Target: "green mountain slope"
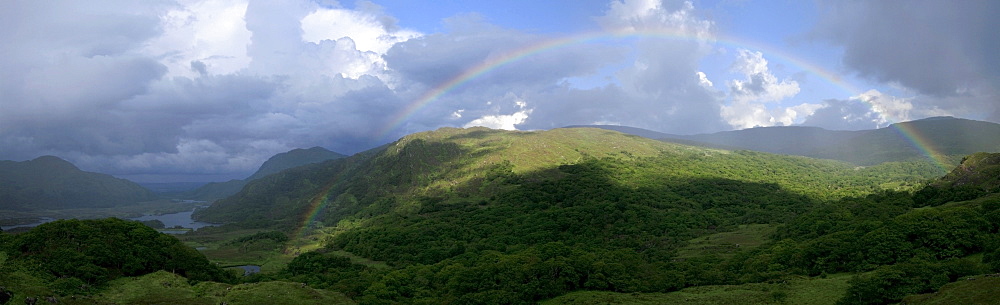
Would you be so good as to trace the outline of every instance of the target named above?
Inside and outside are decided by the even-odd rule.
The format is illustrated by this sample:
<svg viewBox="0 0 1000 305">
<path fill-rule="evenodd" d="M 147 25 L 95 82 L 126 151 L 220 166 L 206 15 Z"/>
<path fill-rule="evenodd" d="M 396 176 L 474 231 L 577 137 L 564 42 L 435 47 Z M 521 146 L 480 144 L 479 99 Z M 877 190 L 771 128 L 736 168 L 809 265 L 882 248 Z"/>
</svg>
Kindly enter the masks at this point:
<svg viewBox="0 0 1000 305">
<path fill-rule="evenodd" d="M 273 156 L 263 163 L 257 171 L 246 179 L 240 180 L 236 179 L 225 182 L 211 183 L 207 184 L 187 193 L 181 197 L 204 200 L 213 200 L 227 197 L 237 193 L 250 181 L 255 180 L 288 169 L 304 165 L 322 162 L 327 160 L 343 158 L 345 155 L 330 151 L 321 147 L 315 147 L 307 149 L 296 149 Z"/>
<path fill-rule="evenodd" d="M 154 195 L 148 190 L 132 182 L 104 174 L 82 171 L 72 164 L 57 157 L 44 156 L 32 160 L 20 162 L 8 161 L 0 161 L 0 209 L 27 210 L 77 208 L 111 207 L 130 204 L 154 199 Z"/>
<path fill-rule="evenodd" d="M 735 229 L 742 224 L 784 223 L 818 206 L 849 196 L 861 196 L 889 189 L 912 189 L 938 172 L 927 163 L 889 163 L 864 169 L 844 162 L 744 151 L 728 151 L 668 143 L 601 129 L 576 128 L 534 132 L 499 131 L 482 128 L 446 129 L 410 135 L 390 145 L 358 155 L 289 170 L 251 182 L 239 193 L 195 213 L 199 220 L 267 225 L 307 234 L 323 232 L 330 248 L 406 269 L 371 285 L 365 296 L 413 303 L 462 296 L 453 302 L 480 300 L 487 303 L 532 302 L 580 289 L 619 291 L 667 291 L 704 282 L 703 276 L 685 275 L 705 267 L 675 262 L 675 252 L 691 238 Z M 424 282 L 410 288 L 427 291 L 403 293 L 397 283 Z M 498 278 L 483 278 L 482 274 L 494 274 Z"/>
<path fill-rule="evenodd" d="M 417 197 L 442 196 L 456 194 L 477 198 L 493 196 L 504 189 L 490 186 L 497 175 L 524 175 L 528 181 L 546 181 L 565 176 L 557 167 L 606 159 L 629 163 L 619 165 L 639 168 L 656 167 L 659 171 L 647 173 L 661 179 L 675 179 L 678 184 L 686 180 L 719 178 L 758 183 L 768 183 L 823 199 L 872 190 L 867 184 L 881 174 L 880 169 L 855 169 L 851 164 L 748 152 L 733 152 L 668 143 L 604 130 L 577 128 L 535 132 L 506 132 L 479 128 L 463 129 L 446 128 L 437 131 L 413 134 L 385 147 L 352 157 L 298 168 L 250 183 L 242 192 L 220 201 L 195 215 L 206 221 L 241 221 L 256 217 L 292 221 L 303 213 L 306 206 L 318 200 L 334 201 L 326 206 L 337 217 L 353 214 L 379 200 L 400 199 L 406 201 L 400 204 L 417 209 Z M 931 177 L 930 169 L 907 165 L 890 174 L 911 182 Z M 240 216 L 241 209 L 255 212 Z"/>
<path fill-rule="evenodd" d="M 182 279 L 160 272 L 138 278 L 111 280 L 119 275 L 142 274 L 154 269 L 134 260 L 101 258 L 118 253 L 86 245 L 80 255 L 63 248 L 102 239 L 78 222 L 58 222 L 61 231 L 46 239 L 41 229 L 15 236 L 0 234 L 0 273 L 20 292 L 41 287 L 54 291 L 80 286 L 49 284 L 42 279 L 66 273 L 75 278 L 110 280 L 91 300 L 133 300 L 152 297 L 168 302 L 256 302 L 284 292 L 296 300 L 372 304 L 531 304 L 546 300 L 565 303 L 640 303 L 741 302 L 767 304 L 889 304 L 911 295 L 927 293 L 971 275 L 1000 272 L 1000 182 L 1000 154 L 973 154 L 949 174 L 931 181 L 940 169 L 924 161 L 890 162 L 863 168 L 846 162 L 745 151 L 729 151 L 668 143 L 601 129 L 580 128 L 527 132 L 448 128 L 408 136 L 380 148 L 349 157 L 290 169 L 250 182 L 241 192 L 198 212 L 199 217 L 238 224 L 213 228 L 229 238 L 269 226 L 266 235 L 293 233 L 280 250 L 289 260 L 283 269 L 243 278 L 258 284 L 229 286 L 221 283 L 182 284 Z M 978 300 L 988 295 L 960 285 L 946 286 L 949 300 Z M 124 230 L 140 238 L 112 238 L 141 245 L 144 230 Z M 36 274 L 12 267 L 29 265 L 54 275 Z M 76 258 L 69 261 L 32 260 L 35 256 Z M 91 263 L 99 268 L 78 268 L 74 263 Z M 254 240 L 261 233 L 237 238 Z"/>
</svg>

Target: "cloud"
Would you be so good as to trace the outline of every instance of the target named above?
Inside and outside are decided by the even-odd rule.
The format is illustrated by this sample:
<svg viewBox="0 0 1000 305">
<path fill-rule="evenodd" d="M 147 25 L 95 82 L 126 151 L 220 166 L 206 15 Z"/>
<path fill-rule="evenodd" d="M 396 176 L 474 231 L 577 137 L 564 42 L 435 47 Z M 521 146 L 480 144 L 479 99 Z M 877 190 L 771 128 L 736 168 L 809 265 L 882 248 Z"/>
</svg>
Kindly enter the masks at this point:
<svg viewBox="0 0 1000 305">
<path fill-rule="evenodd" d="M 463 15 L 446 20 L 448 32 L 431 34 L 396 44 L 385 56 L 389 70 L 400 74 L 400 78 L 412 81 L 409 88 L 395 88 L 413 91 L 403 95 L 415 98 L 463 75 L 477 74 L 461 82 L 414 113 L 399 129 L 404 132 L 427 130 L 448 122 L 454 126 L 485 125 L 504 128 L 541 129 L 602 122 L 617 122 L 633 126 L 678 133 L 710 132 L 729 128 L 719 115 L 722 98 L 719 92 L 703 85 L 708 78 L 698 70 L 698 62 L 711 51 L 706 40 L 676 40 L 647 37 L 628 42 L 626 47 L 587 42 L 576 42 L 537 49 L 556 38 L 501 28 L 487 23 L 475 15 Z M 691 2 L 613 1 L 605 15 L 595 19 L 608 31 L 623 34 L 640 31 L 669 32 L 708 39 L 713 35 L 712 22 L 698 18 Z M 574 87 L 567 79 L 592 75 L 603 72 L 611 81 L 605 85 L 585 89 Z"/>
<path fill-rule="evenodd" d="M 522 124 L 529 116 L 532 113 L 533 109 L 527 108 L 527 104 L 523 101 L 515 99 L 514 104 L 517 108 L 516 112 L 509 114 L 501 114 L 485 115 L 467 123 L 462 127 L 472 127 L 481 126 L 496 129 L 513 130 L 517 130 L 516 125 Z M 513 95 L 508 97 L 516 99 Z"/>
<path fill-rule="evenodd" d="M 1000 57 L 996 56 L 996 50 L 1000 49 L 1000 36 L 996 35 L 996 29 L 1000 27 L 1000 1 L 939 1 L 920 0 L 912 1 L 821 1 L 820 11 L 824 14 L 811 34 L 815 38 L 842 47 L 844 52 L 843 65 L 861 75 L 887 84 L 901 86 L 920 96 L 913 100 L 914 110 L 933 112 L 942 111 L 975 118 L 998 117 L 996 102 L 1000 88 Z"/>
<path fill-rule="evenodd" d="M 410 133 L 448 126 L 485 126 L 508 129 L 537 129 L 610 122 L 678 134 L 704 133 L 743 127 L 812 123 L 846 128 L 943 113 L 997 113 L 991 78 L 954 82 L 946 94 L 924 94 L 934 89 L 904 75 L 907 70 L 891 65 L 860 67 L 880 56 L 879 44 L 856 39 L 867 34 L 851 29 L 831 32 L 824 27 L 840 22 L 837 14 L 828 16 L 814 35 L 844 46 L 846 55 L 859 56 L 857 63 L 844 62 L 851 69 L 901 86 L 905 99 L 874 91 L 844 101 L 806 102 L 782 106 L 800 91 L 798 81 L 774 76 L 763 53 L 737 49 L 733 77 L 708 73 L 700 66 L 714 51 L 715 24 L 690 1 L 613 0 L 594 22 L 604 30 L 626 38 L 564 40 L 558 35 L 502 28 L 471 12 L 445 19 L 443 32 L 423 33 L 404 28 L 377 5 L 362 1 L 347 9 L 334 1 L 182 0 L 157 2 L 107 1 L 80 3 L 73 1 L 0 3 L 0 67 L 0 159 L 29 159 L 45 153 L 62 156 L 86 169 L 153 180 L 159 175 L 244 178 L 269 156 L 298 147 L 322 146 L 343 153 L 355 153 Z M 976 75 L 989 75 L 993 69 L 961 65 L 957 69 Z M 903 56 L 914 62 L 927 61 L 922 50 Z M 994 60 L 984 55 L 967 59 L 976 64 L 989 64 Z M 662 39 L 647 32 L 691 39 Z M 875 4 L 833 5 L 854 9 Z M 863 57 L 865 50 L 876 51 L 873 58 Z M 945 69 L 933 63 L 920 69 Z M 573 83 L 583 79 L 589 82 L 585 87 Z M 962 52 L 972 48 L 960 42 Z"/>
<path fill-rule="evenodd" d="M 367 2 L 365 7 L 366 11 L 356 11 L 344 9 L 331 9 L 317 10 L 301 18 L 302 40 L 318 44 L 325 40 L 336 40 L 346 37 L 351 37 L 359 51 L 370 52 L 377 54 L 385 54 L 394 44 L 421 36 L 417 31 L 399 29 L 395 23 L 395 19 L 385 15 L 378 6 Z"/>
<path fill-rule="evenodd" d="M 42 154 L 62 155 L 82 168 L 150 180 L 159 175 L 243 178 L 271 155 L 298 147 L 323 146 L 342 153 L 354 153 L 410 133 L 446 126 L 486 126 L 508 129 L 536 129 L 605 122 L 612 122 L 674 133 L 712 132 L 730 128 L 720 115 L 725 98 L 697 65 L 709 52 L 715 26 L 686 1 L 612 1 L 604 15 L 594 20 L 607 31 L 626 34 L 646 31 L 675 33 L 696 39 L 681 40 L 640 37 L 621 42 L 575 41 L 554 45 L 561 37 L 498 27 L 471 13 L 444 20 L 445 32 L 425 34 L 403 28 L 375 4 L 359 1 L 352 10 L 331 2 L 240 0 L 182 0 L 172 2 L 78 4 L 74 1 L 20 4 L 0 3 L 0 49 L 10 56 L 0 58 L 0 107 L 0 159 L 30 159 Z M 586 88 L 575 87 L 570 80 L 589 77 L 607 82 Z M 427 102 L 396 126 L 394 119 L 416 102 Z M 425 95 L 446 84 L 456 85 L 429 102 Z"/>
<path fill-rule="evenodd" d="M 730 93 L 735 102 L 775 102 L 796 95 L 800 90 L 798 83 L 793 80 L 785 80 L 779 81 L 769 70 L 767 61 L 759 51 L 751 51 L 744 49 L 738 49 L 737 61 L 734 63 L 733 70 L 745 76 L 744 80 L 733 80 L 729 81 Z"/>
<path fill-rule="evenodd" d="M 195 77 L 204 74 L 229 74 L 245 68 L 251 59 L 247 55 L 247 47 L 251 41 L 251 33 L 247 28 L 244 19 L 247 9 L 247 0 L 183 0 L 158 16 L 161 34 L 146 41 L 140 52 L 157 59 L 168 68 L 170 76 Z"/>
<path fill-rule="evenodd" d="M 691 40 L 659 39 L 655 37 L 641 37 L 636 40 L 631 63 L 614 73 L 615 82 L 608 86 L 584 90 L 562 87 L 541 94 L 537 103 L 529 99 L 529 104 L 534 105 L 534 112 L 524 125 L 536 128 L 550 128 L 554 125 L 591 124 L 602 122 L 619 122 L 626 125 L 667 132 L 687 134 L 718 131 L 728 128 L 720 116 L 720 108 L 723 100 L 719 92 L 703 85 L 708 78 L 698 69 L 698 62 L 710 52 L 709 41 L 714 35 L 713 22 L 698 17 L 693 4 L 687 1 L 612 1 L 606 14 L 595 19 L 608 31 L 623 34 L 646 32 L 674 33 L 684 37 L 697 37 Z"/>
<path fill-rule="evenodd" d="M 779 80 L 770 71 L 767 61 L 761 52 L 738 49 L 737 58 L 732 67 L 733 71 L 744 76 L 744 79 L 730 80 L 728 84 L 731 104 L 722 106 L 721 113 L 722 117 L 726 119 L 727 123 L 735 128 L 746 128 L 766 126 L 787 126 L 796 123 L 822 106 L 818 104 L 806 103 L 791 107 L 769 106 L 765 103 L 774 103 L 795 96 L 800 90 L 798 82 L 791 80 Z"/>
<path fill-rule="evenodd" d="M 385 114 L 399 108 L 402 101 L 390 87 L 393 75 L 386 71 L 382 53 L 393 43 L 417 34 L 394 25 L 372 5 L 363 5 L 363 12 L 320 6 L 310 1 L 283 2 L 227 0 L 185 1 L 175 3 L 115 1 L 82 4 L 75 1 L 0 3 L 0 39 L 4 39 L 0 82 L 0 159 L 29 159 L 45 153 L 68 158 L 82 168 L 123 175 L 138 175 L 152 179 L 150 175 L 183 173 L 240 178 L 255 170 L 268 156 L 297 147 L 325 146 L 349 154 L 375 145 L 371 132 L 385 123 Z M 359 29 L 377 24 L 380 31 L 362 31 L 311 41 L 321 30 L 301 28 L 306 16 L 321 16 L 340 11 L 336 25 Z M 354 41 L 384 43 L 360 51 Z M 314 17 L 310 22 L 321 25 L 330 19 Z"/>
<path fill-rule="evenodd" d="M 893 123 L 911 120 L 916 116 L 918 118 L 949 114 L 938 112 L 931 112 L 914 113 L 913 98 L 903 98 L 892 96 L 873 89 L 845 100 L 825 100 L 822 106 L 805 119 L 802 125 L 815 126 L 835 130 L 857 130 L 881 128 Z"/>
</svg>

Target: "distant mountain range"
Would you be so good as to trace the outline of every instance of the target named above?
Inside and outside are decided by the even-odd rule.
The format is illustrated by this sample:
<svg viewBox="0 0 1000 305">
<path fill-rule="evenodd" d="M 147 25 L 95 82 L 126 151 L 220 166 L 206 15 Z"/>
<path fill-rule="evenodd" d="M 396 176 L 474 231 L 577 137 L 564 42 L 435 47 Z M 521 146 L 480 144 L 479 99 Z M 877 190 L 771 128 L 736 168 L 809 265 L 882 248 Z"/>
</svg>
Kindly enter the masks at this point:
<svg viewBox="0 0 1000 305">
<path fill-rule="evenodd" d="M 226 182 L 210 183 L 204 185 L 192 191 L 182 194 L 181 198 L 203 200 L 209 201 L 224 198 L 237 193 L 250 181 L 254 180 L 292 168 L 333 159 L 338 159 L 346 156 L 339 153 L 333 152 L 321 147 L 314 147 L 307 149 L 296 149 L 275 155 L 265 161 L 257 171 L 246 179 L 240 180 L 231 180 Z"/>
<path fill-rule="evenodd" d="M 867 166 L 888 162 L 926 158 L 928 153 L 937 154 L 956 165 L 962 156 L 978 152 L 1000 152 L 1000 124 L 949 117 L 934 117 L 924 119 L 893 124 L 885 128 L 855 131 L 837 131 L 814 127 L 795 126 L 763 127 L 696 135 L 673 135 L 632 127 L 599 125 L 570 127 L 593 127 L 613 130 L 664 141 L 726 149 L 742 149 L 790 155 L 839 160 Z"/>
<path fill-rule="evenodd" d="M 0 161 L 0 209 L 29 210 L 71 208 L 104 208 L 131 204 L 155 199 L 154 193 L 128 180 L 116 178 L 110 175 L 83 171 L 68 161 L 52 156 L 43 156 L 32 160 L 20 162 L 10 161 Z"/>
</svg>

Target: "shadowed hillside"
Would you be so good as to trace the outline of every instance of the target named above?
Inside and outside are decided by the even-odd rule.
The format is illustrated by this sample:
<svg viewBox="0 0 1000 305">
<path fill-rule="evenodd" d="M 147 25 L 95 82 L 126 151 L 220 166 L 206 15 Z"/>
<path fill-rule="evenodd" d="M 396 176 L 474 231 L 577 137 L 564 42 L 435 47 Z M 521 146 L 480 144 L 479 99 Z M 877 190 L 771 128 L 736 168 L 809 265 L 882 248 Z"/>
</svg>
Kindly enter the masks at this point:
<svg viewBox="0 0 1000 305">
<path fill-rule="evenodd" d="M 54 156 L 44 156 L 32 160 L 20 162 L 8 161 L 0 161 L 0 209 L 27 210 L 78 208 L 104 208 L 131 204 L 156 199 L 150 191 L 128 180 L 116 178 L 111 175 L 82 171 L 69 162 Z"/>
</svg>

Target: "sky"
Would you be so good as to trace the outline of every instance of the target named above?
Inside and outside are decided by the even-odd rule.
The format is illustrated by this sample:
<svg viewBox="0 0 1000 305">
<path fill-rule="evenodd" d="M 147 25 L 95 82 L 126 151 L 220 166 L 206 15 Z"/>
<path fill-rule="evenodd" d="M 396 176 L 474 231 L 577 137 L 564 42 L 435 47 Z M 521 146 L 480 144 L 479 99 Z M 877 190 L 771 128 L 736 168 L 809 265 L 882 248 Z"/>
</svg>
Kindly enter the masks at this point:
<svg viewBox="0 0 1000 305">
<path fill-rule="evenodd" d="M 536 130 L 586 124 L 626 125 L 674 134 L 697 134 L 764 126 L 806 125 L 836 130 L 871 129 L 925 117 L 946 116 L 1000 122 L 1000 17 L 1000 1 L 970 0 L 791 1 L 693 0 L 410 1 L 260 0 L 0 1 L 0 160 L 27 160 L 48 154 L 66 159 L 84 170 L 106 173 L 140 182 L 219 181 L 246 178 L 272 155 L 293 149 L 318 146 L 349 155 L 393 141 L 407 134 L 440 128 L 481 126 L 515 130 Z"/>
</svg>

